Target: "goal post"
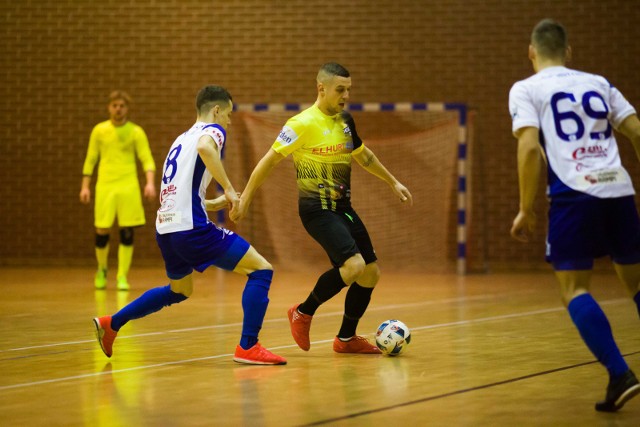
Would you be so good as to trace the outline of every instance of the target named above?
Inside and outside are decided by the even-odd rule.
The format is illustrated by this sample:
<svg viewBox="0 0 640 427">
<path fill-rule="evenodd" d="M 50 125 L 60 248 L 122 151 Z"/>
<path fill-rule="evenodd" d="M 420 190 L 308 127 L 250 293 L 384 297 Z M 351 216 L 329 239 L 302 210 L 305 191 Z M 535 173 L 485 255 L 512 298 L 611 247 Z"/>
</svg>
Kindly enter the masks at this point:
<svg viewBox="0 0 640 427">
<path fill-rule="evenodd" d="M 400 271 L 467 272 L 467 245 L 469 214 L 468 191 L 468 108 L 464 103 L 356 103 L 348 104 L 348 111 L 353 115 L 358 133 L 386 167 L 413 193 L 414 207 L 399 203 L 385 184 L 357 167 L 352 170 L 352 199 L 354 207 L 366 225 L 383 268 Z M 318 244 L 306 234 L 297 215 L 297 193 L 293 163 L 290 157 L 280 164 L 257 193 L 246 218 L 238 224 L 227 223 L 228 227 L 243 235 L 272 263 L 296 269 L 305 269 L 312 265 L 327 263 L 326 256 Z M 312 105 L 292 103 L 258 104 L 236 104 L 230 132 L 230 141 L 225 148 L 225 161 L 227 172 L 238 191 L 244 187 L 253 168 L 270 147 L 287 119 Z"/>
</svg>

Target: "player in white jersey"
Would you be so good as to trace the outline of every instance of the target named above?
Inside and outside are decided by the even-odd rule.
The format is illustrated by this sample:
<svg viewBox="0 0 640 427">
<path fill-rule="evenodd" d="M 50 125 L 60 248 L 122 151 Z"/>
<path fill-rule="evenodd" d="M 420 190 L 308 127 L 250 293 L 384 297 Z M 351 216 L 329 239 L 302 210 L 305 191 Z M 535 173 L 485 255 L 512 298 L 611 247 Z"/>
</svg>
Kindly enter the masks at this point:
<svg viewBox="0 0 640 427">
<path fill-rule="evenodd" d="M 222 152 L 226 139 L 226 130 L 218 124 L 213 124 L 197 121 L 189 130 L 177 138 L 171 147 L 165 161 L 165 174 L 162 178 L 160 197 L 161 206 L 158 211 L 156 221 L 156 228 L 159 235 L 180 231 L 190 230 L 204 226 L 210 222 L 206 213 L 205 200 L 206 189 L 211 181 L 212 177 L 207 168 L 198 154 L 198 140 L 206 134 L 215 143 L 217 152 Z"/>
<path fill-rule="evenodd" d="M 228 207 L 233 211 L 237 208 L 239 197 L 229 180 L 221 161 L 221 155 L 226 139 L 226 128 L 231 124 L 230 117 L 233 107 L 231 95 L 221 86 L 205 86 L 196 97 L 197 121 L 189 130 L 177 138 L 171 147 L 165 161 L 160 192 L 161 205 L 158 211 L 156 223 L 157 241 L 164 259 L 170 285 L 151 289 L 112 316 L 105 316 L 94 319 L 98 341 L 106 356 L 111 357 L 113 343 L 119 330 L 130 320 L 140 318 L 188 298 L 193 290 L 192 273 L 194 269 L 201 272 L 212 265 L 249 276 L 242 297 L 242 305 L 244 314 L 241 341 L 236 347 L 234 360 L 240 363 L 270 365 L 287 364 L 285 359 L 270 352 L 258 342 L 258 334 L 261 328 L 269 301 L 268 294 L 273 274 L 272 266 L 245 240 L 237 234 L 217 226 L 208 219 L 207 210 L 215 211 Z M 212 178 L 224 189 L 224 195 L 212 200 L 205 200 L 206 190 Z"/>
<path fill-rule="evenodd" d="M 566 68 L 565 64 L 571 52 L 564 27 L 553 20 L 545 19 L 536 25 L 532 33 L 529 56 L 536 74 L 513 85 L 509 98 L 509 107 L 513 122 L 513 132 L 518 141 L 518 168 L 520 195 L 519 212 L 513 222 L 511 233 L 515 239 L 526 242 L 535 227 L 534 201 L 541 175 L 541 167 L 546 159 L 550 204 L 546 259 L 551 263 L 560 286 L 562 299 L 575 325 L 588 348 L 608 370 L 609 380 L 605 399 L 594 406 L 597 411 L 615 412 L 640 391 L 640 384 L 620 353 L 607 318 L 589 291 L 594 258 L 610 255 L 621 281 L 626 285 L 640 311 L 640 225 L 634 199 L 634 190 L 628 173 L 622 166 L 613 132 L 614 127 L 630 140 L 640 158 L 640 124 L 635 110 L 615 88 L 602 77 Z"/>
</svg>

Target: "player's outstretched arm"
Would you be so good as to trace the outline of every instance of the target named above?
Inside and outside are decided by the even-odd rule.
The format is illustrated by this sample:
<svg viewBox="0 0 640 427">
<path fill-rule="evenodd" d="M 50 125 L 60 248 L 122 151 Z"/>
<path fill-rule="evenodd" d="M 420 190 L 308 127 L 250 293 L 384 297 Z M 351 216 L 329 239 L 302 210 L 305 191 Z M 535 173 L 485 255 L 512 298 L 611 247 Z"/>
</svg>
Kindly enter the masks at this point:
<svg viewBox="0 0 640 427">
<path fill-rule="evenodd" d="M 198 140 L 197 146 L 197 150 L 207 169 L 213 178 L 222 188 L 224 192 L 224 196 L 231 207 L 232 212 L 237 206 L 239 201 L 238 196 L 227 175 L 221 160 L 218 147 L 210 136 L 204 135 Z"/>
<path fill-rule="evenodd" d="M 228 201 L 224 194 L 218 197 L 213 199 L 209 199 L 205 200 L 205 209 L 208 211 L 218 211 L 223 209 L 230 205 Z"/>
<path fill-rule="evenodd" d="M 408 189 L 397 180 L 386 168 L 369 148 L 365 146 L 362 150 L 353 155 L 353 158 L 368 172 L 388 183 L 391 187 L 393 191 L 403 203 L 408 201 L 411 206 L 413 203 L 412 196 Z"/>
<path fill-rule="evenodd" d="M 518 169 L 520 200 L 519 212 L 513 222 L 511 230 L 511 234 L 514 239 L 524 242 L 528 242 L 530 237 L 534 230 L 536 221 L 536 217 L 533 208 L 538 189 L 541 174 L 541 170 L 544 159 L 539 143 L 538 129 L 533 127 L 528 127 L 519 130 L 516 136 L 518 139 Z"/>
<path fill-rule="evenodd" d="M 205 209 L 208 211 L 217 211 L 222 210 L 229 207 L 230 205 L 225 194 L 223 194 L 213 199 L 205 199 Z M 241 193 L 236 193 L 239 199 Z"/>
<path fill-rule="evenodd" d="M 237 222 L 246 216 L 247 211 L 257 189 L 261 186 L 271 173 L 274 167 L 284 159 L 285 157 L 272 149 L 269 149 L 268 151 L 258 163 L 254 169 L 244 190 L 241 195 L 239 205 L 237 209 L 230 213 L 230 219 L 235 222 Z"/>
<path fill-rule="evenodd" d="M 638 158 L 640 161 L 640 121 L 637 116 L 638 115 L 633 114 L 625 119 L 617 129 L 630 140 L 634 148 Z"/>
</svg>

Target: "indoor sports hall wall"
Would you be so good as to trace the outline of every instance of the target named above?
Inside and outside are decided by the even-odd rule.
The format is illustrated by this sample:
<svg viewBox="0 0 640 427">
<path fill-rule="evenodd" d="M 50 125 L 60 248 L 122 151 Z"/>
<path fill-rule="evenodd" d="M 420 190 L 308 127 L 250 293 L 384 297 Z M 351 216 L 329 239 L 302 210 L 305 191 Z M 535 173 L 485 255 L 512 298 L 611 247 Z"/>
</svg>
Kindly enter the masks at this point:
<svg viewBox="0 0 640 427">
<path fill-rule="evenodd" d="M 470 270 L 539 266 L 544 248 L 544 200 L 539 203 L 540 232 L 532 243 L 525 246 L 510 239 L 509 228 L 518 206 L 515 149 L 507 106 L 508 90 L 515 81 L 532 74 L 526 55 L 530 29 L 542 17 L 554 17 L 567 25 L 573 50 L 572 66 L 607 76 L 636 106 L 640 107 L 640 86 L 637 75 L 640 63 L 640 13 L 635 3 L 627 0 L 524 1 L 470 0 L 380 2 L 364 0 L 334 3 L 305 0 L 151 1 L 129 0 L 111 1 L 0 1 L 0 177 L 3 191 L 0 200 L 0 264 L 25 265 L 56 264 L 93 266 L 92 208 L 78 203 L 82 165 L 91 128 L 106 117 L 106 96 L 116 87 L 130 92 L 136 102 L 131 109 L 131 119 L 146 129 L 158 169 L 173 139 L 191 125 L 195 117 L 193 103 L 196 90 L 208 83 L 222 84 L 231 91 L 237 103 L 305 103 L 315 101 L 315 74 L 321 63 L 337 60 L 349 68 L 353 78 L 352 102 L 459 102 L 468 104 L 475 113 L 472 208 L 475 215 L 469 242 Z M 137 231 L 134 264 L 162 265 L 154 240 L 153 221 L 157 203 L 145 202 L 148 225 Z M 640 166 L 627 141 L 621 140 L 623 160 L 640 188 Z M 404 224 L 407 235 L 420 235 L 427 241 L 431 238 L 408 213 Z M 416 177 L 405 183 L 416 195 L 422 194 L 426 177 Z M 363 177 L 375 191 L 385 191 L 372 177 Z M 415 157 L 408 149 L 403 162 L 414 163 Z M 379 132 L 374 128 L 364 139 L 375 139 Z M 354 198 L 365 197 L 356 186 Z M 369 224 L 379 220 L 364 218 Z"/>
</svg>

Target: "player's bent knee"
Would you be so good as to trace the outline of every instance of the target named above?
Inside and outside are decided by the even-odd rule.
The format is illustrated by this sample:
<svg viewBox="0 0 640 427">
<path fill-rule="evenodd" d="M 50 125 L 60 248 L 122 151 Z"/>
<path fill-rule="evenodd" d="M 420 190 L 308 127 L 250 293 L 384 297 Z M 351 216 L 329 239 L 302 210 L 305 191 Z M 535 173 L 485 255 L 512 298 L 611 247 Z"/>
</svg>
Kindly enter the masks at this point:
<svg viewBox="0 0 640 427">
<path fill-rule="evenodd" d="M 256 262 L 256 266 L 255 270 L 273 270 L 272 266 L 265 258 L 258 254 L 258 256 Z"/>
<path fill-rule="evenodd" d="M 193 283 L 191 275 L 189 275 L 181 279 L 174 280 L 170 280 L 170 285 L 172 292 L 181 294 L 188 298 L 192 295 L 193 291 Z"/>
<path fill-rule="evenodd" d="M 345 266 L 351 270 L 362 273 L 365 270 L 366 266 L 365 262 L 363 258 L 360 254 L 355 254 L 344 263 L 344 267 Z"/>
<path fill-rule="evenodd" d="M 341 275 L 346 284 L 349 285 L 358 279 L 362 275 L 365 270 L 366 266 L 364 260 L 360 254 L 355 254 L 344 263 L 340 269 Z"/>
<path fill-rule="evenodd" d="M 588 288 L 583 286 L 579 286 L 573 283 L 569 284 L 561 284 L 560 289 L 560 293 L 561 299 L 564 305 L 568 307 L 569 303 L 575 298 L 583 294 L 588 293 Z"/>
<path fill-rule="evenodd" d="M 591 272 L 590 270 L 556 270 L 555 274 L 560 286 L 560 291 L 562 302 L 567 306 L 576 297 L 589 292 Z"/>
<path fill-rule="evenodd" d="M 562 301 L 566 308 L 567 307 L 568 307 L 572 300 L 577 297 L 584 294 L 588 293 L 588 291 L 584 289 L 574 289 L 570 291 L 565 291 L 561 292 L 561 297 Z"/>
<path fill-rule="evenodd" d="M 193 288 L 181 288 L 177 290 L 176 290 L 172 287 L 171 289 L 174 293 L 183 295 L 184 296 L 187 298 L 188 298 L 192 295 L 193 291 Z"/>
<path fill-rule="evenodd" d="M 620 280 L 628 289 L 633 298 L 640 289 L 640 264 L 621 264 L 614 262 L 614 267 L 617 274 Z"/>
<path fill-rule="evenodd" d="M 247 275 L 255 271 L 260 270 L 273 270 L 272 265 L 251 245 L 250 248 L 237 265 L 233 271 L 240 274 Z"/>
<path fill-rule="evenodd" d="M 377 284 L 381 276 L 381 273 L 377 263 L 371 263 L 366 266 L 363 273 L 357 281 L 361 286 L 369 288 L 374 288 Z"/>
</svg>

